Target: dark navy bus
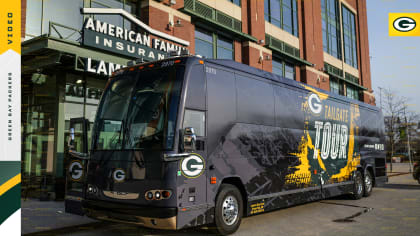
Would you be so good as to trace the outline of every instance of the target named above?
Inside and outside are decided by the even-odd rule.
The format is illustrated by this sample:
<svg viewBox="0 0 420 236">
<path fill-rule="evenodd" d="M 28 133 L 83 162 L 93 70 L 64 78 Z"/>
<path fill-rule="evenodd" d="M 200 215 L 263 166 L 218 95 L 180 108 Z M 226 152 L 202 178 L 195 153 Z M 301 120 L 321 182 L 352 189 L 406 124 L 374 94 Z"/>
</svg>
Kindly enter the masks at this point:
<svg viewBox="0 0 420 236">
<path fill-rule="evenodd" d="M 76 152 L 73 133 L 70 142 L 70 153 L 74 158 L 69 167 L 69 186 L 77 182 L 82 188 L 77 198 L 69 196 L 66 201 L 68 208 L 77 201 L 81 202 L 83 213 L 95 219 L 135 224 L 158 229 L 178 229 L 214 223 L 219 233 L 225 235 L 237 231 L 243 217 L 293 205 L 349 193 L 356 199 L 370 195 L 373 187 L 387 181 L 385 161 L 383 118 L 379 108 L 316 88 L 229 60 L 214 60 L 185 56 L 131 66 L 118 71 L 111 76 L 103 94 L 91 132 L 92 142 L 88 151 L 86 141 L 88 130 L 86 120 L 82 121 L 85 152 Z"/>
</svg>

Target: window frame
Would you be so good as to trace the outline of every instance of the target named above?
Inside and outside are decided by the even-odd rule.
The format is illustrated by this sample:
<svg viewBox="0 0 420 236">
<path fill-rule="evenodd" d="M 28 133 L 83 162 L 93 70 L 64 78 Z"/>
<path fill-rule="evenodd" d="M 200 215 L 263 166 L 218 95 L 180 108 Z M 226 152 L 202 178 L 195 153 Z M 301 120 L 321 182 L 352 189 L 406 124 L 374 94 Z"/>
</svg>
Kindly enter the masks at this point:
<svg viewBox="0 0 420 236">
<path fill-rule="evenodd" d="M 356 15 L 347 7 L 343 4 L 341 4 L 342 13 L 343 45 L 344 62 L 349 65 L 357 69 L 358 69 L 357 43 L 356 20 Z M 346 55 L 346 46 L 348 46 L 350 55 Z M 346 36 L 350 38 L 350 42 L 348 42 L 347 43 Z M 346 11 L 347 16 L 346 18 L 345 13 Z M 349 58 L 349 61 L 346 59 Z"/>
<path fill-rule="evenodd" d="M 274 56 L 272 58 L 272 62 L 277 62 L 275 63 L 281 64 L 281 66 L 282 74 L 280 75 L 278 73 L 274 73 L 274 70 L 272 70 L 272 73 L 278 75 L 283 77 L 287 79 L 292 79 L 288 77 L 286 77 L 286 67 L 287 65 L 292 67 L 293 69 L 293 79 L 291 80 L 296 80 L 296 65 L 293 63 L 287 60 Z M 281 68 L 277 66 L 274 66 L 274 63 L 272 63 L 272 67 L 275 68 Z"/>
<path fill-rule="evenodd" d="M 264 20 L 274 25 L 291 34 L 296 37 L 299 37 L 299 26 L 298 7 L 297 0 L 264 0 Z M 284 15 L 284 8 L 288 8 L 290 9 L 291 17 L 290 16 L 291 23 L 290 28 L 291 32 L 289 32 L 286 28 L 285 30 Z M 272 15 L 271 1 L 277 1 L 279 5 L 280 16 L 275 16 L 279 19 L 275 19 Z M 287 1 L 291 4 L 287 5 L 285 4 L 286 1 Z M 277 21 L 279 24 L 278 26 L 276 23 Z M 273 18 L 275 22 L 273 22 Z M 267 10 L 268 12 L 265 11 Z"/>
<path fill-rule="evenodd" d="M 340 2 L 337 0 L 321 0 L 321 14 L 322 22 L 323 46 L 323 50 L 329 54 L 342 61 L 343 56 L 342 47 L 342 37 L 340 9 Z M 332 48 L 332 42 L 331 42 L 334 37 L 336 38 L 337 52 L 334 52 Z M 331 11 L 330 1 L 334 1 L 334 12 Z M 336 35 L 334 36 L 331 31 L 333 27 Z M 324 32 L 326 36 L 324 40 Z"/>
<path fill-rule="evenodd" d="M 194 31 L 194 41 L 195 43 L 197 39 L 198 40 L 211 44 L 212 48 L 212 57 L 208 59 L 225 59 L 223 58 L 219 58 L 218 55 L 218 49 L 220 48 L 224 50 L 227 50 L 232 52 L 232 56 L 231 60 L 235 60 L 235 45 L 234 47 L 235 40 L 225 34 L 221 33 L 217 31 L 210 31 L 206 32 L 202 27 L 197 27 L 197 25 Z M 196 31 L 200 31 L 205 33 L 206 34 L 211 35 L 212 39 L 212 42 L 206 40 L 201 38 L 197 38 Z M 227 39 L 223 41 L 231 40 L 232 44 L 232 49 L 227 48 L 221 45 L 219 45 L 218 40 L 220 39 Z M 197 51 L 196 42 L 195 44 L 195 51 Z M 197 55 L 197 52 L 194 53 Z"/>
</svg>

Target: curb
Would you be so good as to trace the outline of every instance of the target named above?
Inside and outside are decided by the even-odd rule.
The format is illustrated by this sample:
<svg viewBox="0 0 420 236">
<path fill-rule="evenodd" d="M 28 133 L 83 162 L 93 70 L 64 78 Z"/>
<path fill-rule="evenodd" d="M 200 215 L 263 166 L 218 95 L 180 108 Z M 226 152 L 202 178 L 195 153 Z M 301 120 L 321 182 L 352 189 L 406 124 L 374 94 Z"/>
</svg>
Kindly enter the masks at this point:
<svg viewBox="0 0 420 236">
<path fill-rule="evenodd" d="M 390 177 L 398 176 L 408 174 L 410 174 L 410 172 L 390 172 L 392 173 L 388 173 L 387 176 Z"/>
</svg>

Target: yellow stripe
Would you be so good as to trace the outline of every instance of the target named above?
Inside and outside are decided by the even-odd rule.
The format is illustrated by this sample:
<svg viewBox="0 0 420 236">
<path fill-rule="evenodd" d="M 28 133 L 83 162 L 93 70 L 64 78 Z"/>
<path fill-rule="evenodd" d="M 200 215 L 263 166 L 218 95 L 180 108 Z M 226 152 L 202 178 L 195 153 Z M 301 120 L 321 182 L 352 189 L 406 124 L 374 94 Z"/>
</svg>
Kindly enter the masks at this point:
<svg viewBox="0 0 420 236">
<path fill-rule="evenodd" d="M 0 196 L 2 195 L 15 186 L 21 182 L 21 175 L 20 173 L 14 177 L 10 179 L 2 185 L 0 187 Z"/>
</svg>

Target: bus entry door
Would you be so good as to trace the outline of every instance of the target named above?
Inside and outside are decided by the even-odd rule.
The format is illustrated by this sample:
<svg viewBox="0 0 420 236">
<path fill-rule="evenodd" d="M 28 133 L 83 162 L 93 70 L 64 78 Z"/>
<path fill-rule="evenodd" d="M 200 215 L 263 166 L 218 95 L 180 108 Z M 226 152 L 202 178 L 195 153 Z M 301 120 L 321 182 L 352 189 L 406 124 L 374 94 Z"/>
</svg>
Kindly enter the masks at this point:
<svg viewBox="0 0 420 236">
<path fill-rule="evenodd" d="M 89 122 L 86 118 L 72 118 L 70 121 L 70 127 L 68 135 L 68 139 L 66 157 L 66 182 L 65 205 L 65 211 L 69 213 L 80 215 L 84 215 L 81 204 L 81 202 L 84 198 L 84 193 L 83 195 L 86 169 L 88 148 L 87 137 L 87 133 Z"/>
</svg>

